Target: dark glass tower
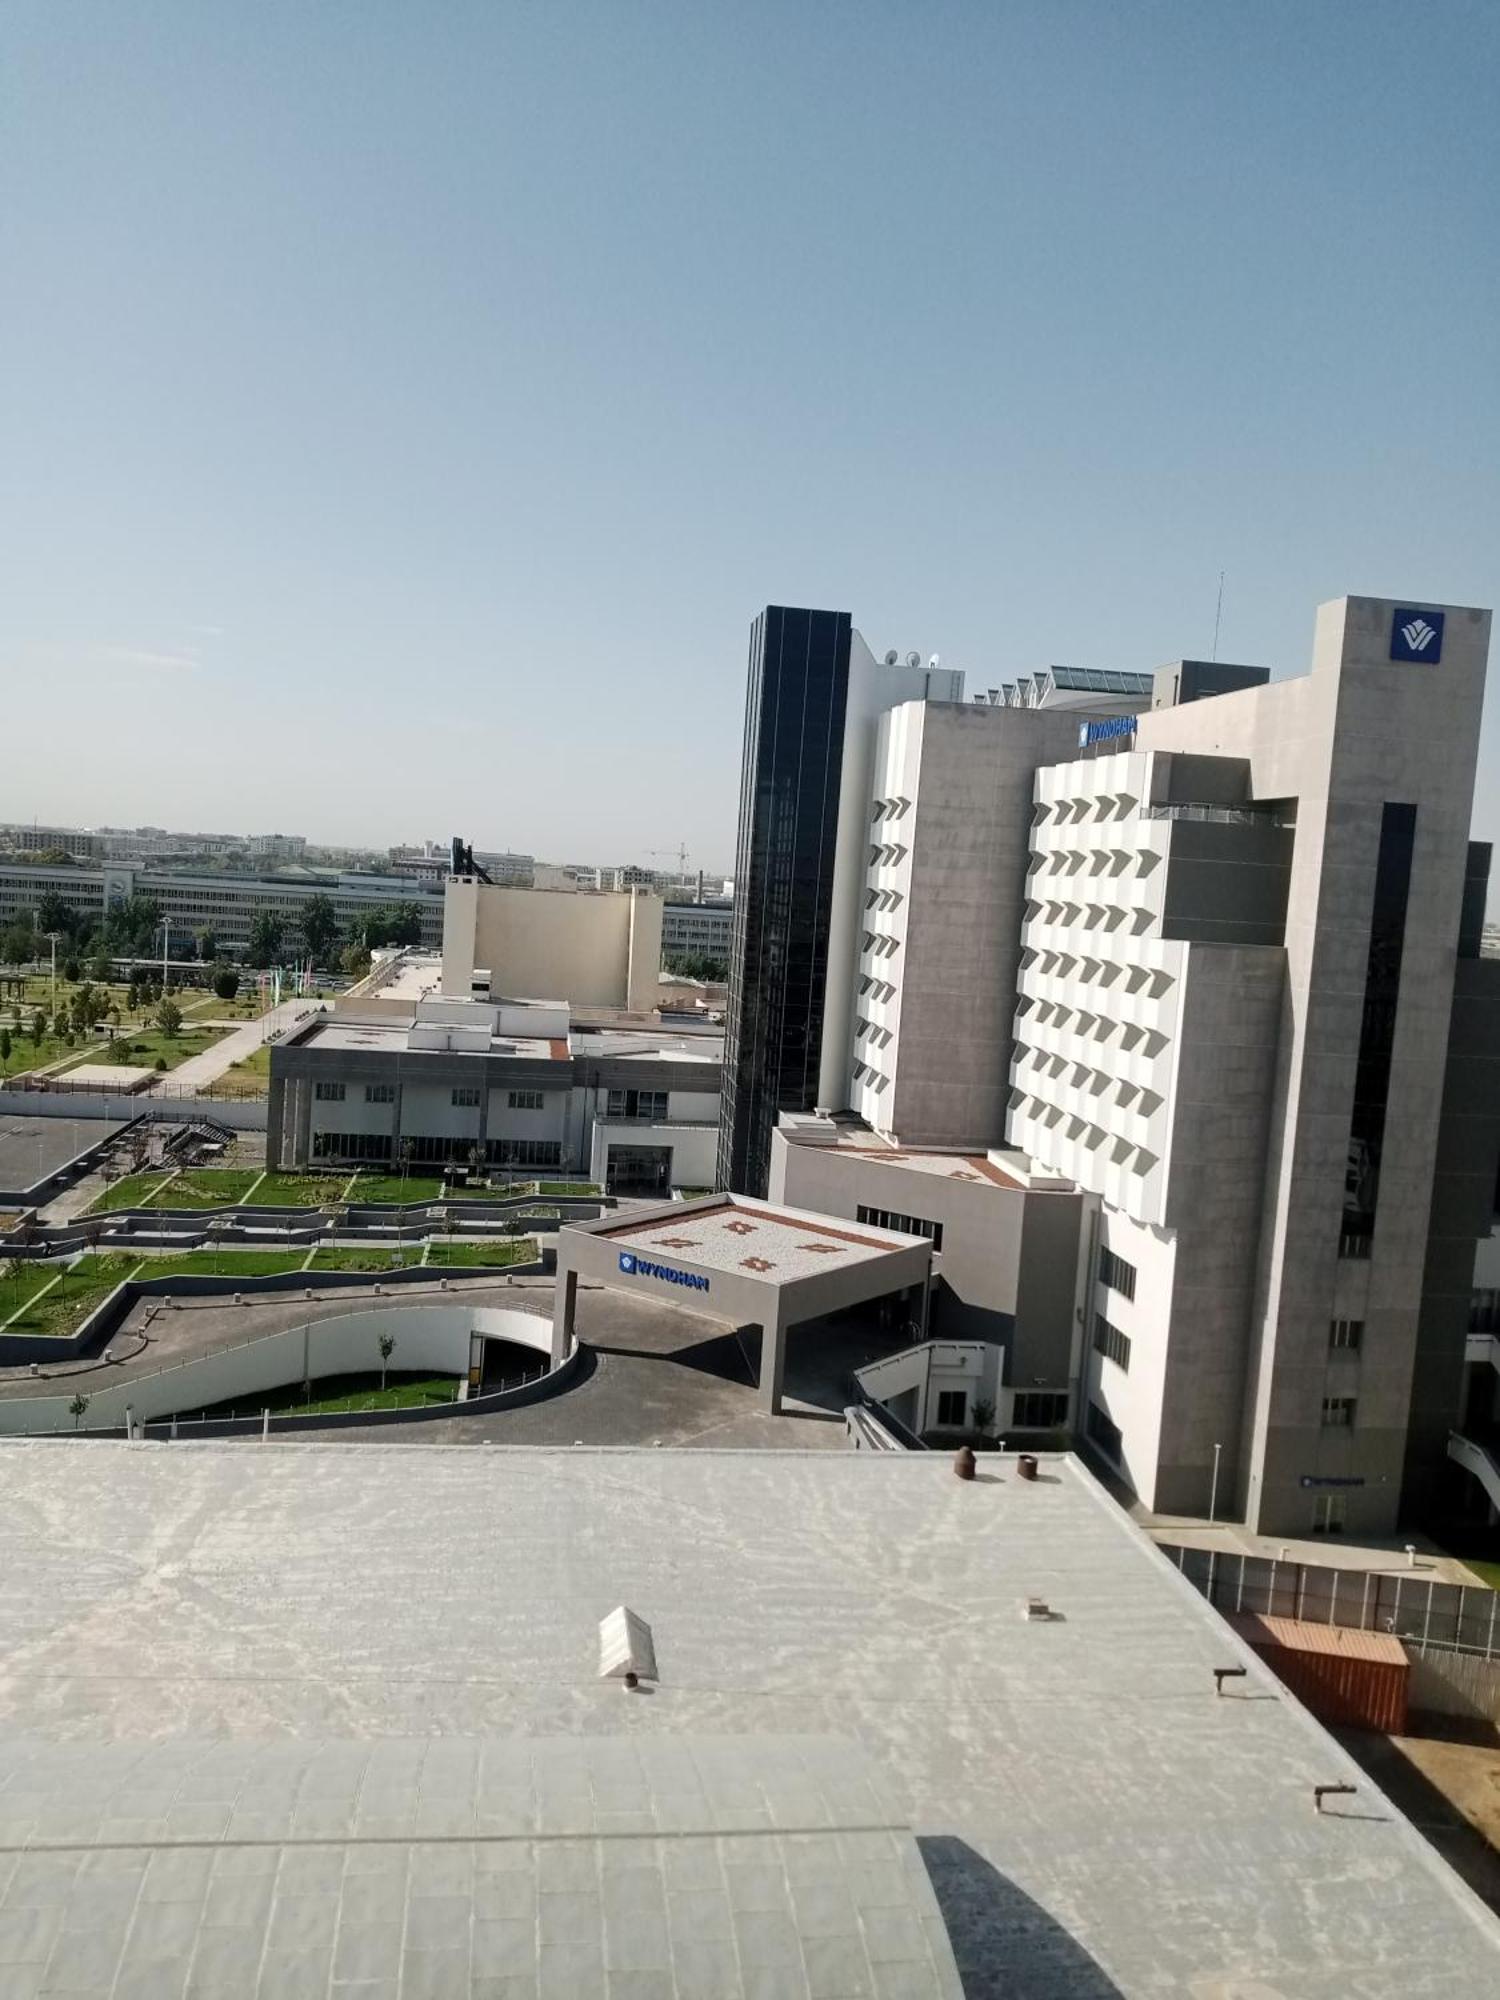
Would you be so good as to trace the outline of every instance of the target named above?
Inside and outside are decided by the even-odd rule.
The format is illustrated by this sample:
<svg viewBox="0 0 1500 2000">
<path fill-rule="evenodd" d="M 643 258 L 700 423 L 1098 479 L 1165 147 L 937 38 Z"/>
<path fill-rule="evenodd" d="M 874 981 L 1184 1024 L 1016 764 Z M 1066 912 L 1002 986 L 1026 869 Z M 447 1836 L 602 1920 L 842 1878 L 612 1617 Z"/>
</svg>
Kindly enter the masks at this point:
<svg viewBox="0 0 1500 2000">
<path fill-rule="evenodd" d="M 850 614 L 768 606 L 752 625 L 735 870 L 734 911 L 718 1159 L 718 1185 L 762 1197 L 767 1190 L 772 1132 L 779 1112 L 813 1110 L 818 1086 L 829 926 L 851 645 Z"/>
</svg>

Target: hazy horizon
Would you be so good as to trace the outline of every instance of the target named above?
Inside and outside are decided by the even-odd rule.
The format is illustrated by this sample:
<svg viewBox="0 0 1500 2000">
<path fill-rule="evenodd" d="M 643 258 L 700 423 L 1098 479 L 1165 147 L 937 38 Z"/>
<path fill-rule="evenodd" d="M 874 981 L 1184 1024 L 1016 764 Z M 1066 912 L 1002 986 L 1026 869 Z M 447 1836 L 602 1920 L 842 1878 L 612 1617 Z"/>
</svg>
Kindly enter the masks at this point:
<svg viewBox="0 0 1500 2000">
<path fill-rule="evenodd" d="M 749 622 L 767 601 L 847 609 L 875 649 L 920 647 L 983 689 L 1053 662 L 1142 669 L 1211 648 L 1219 574 L 1226 571 L 1219 657 L 1305 671 L 1318 602 L 1347 592 L 1494 606 L 1500 187 L 1489 85 L 1500 51 L 1500 15 L 1456 1 L 1151 10 L 1051 4 L 704 8 L 319 6 L 16 1 L 0 26 L 0 241 L 12 304 L 1 332 L 0 600 L 4 819 L 275 831 L 370 848 L 451 835 L 556 860 L 668 861 L 731 870 Z M 1474 831 L 1500 838 L 1500 727 L 1489 703 Z"/>
</svg>

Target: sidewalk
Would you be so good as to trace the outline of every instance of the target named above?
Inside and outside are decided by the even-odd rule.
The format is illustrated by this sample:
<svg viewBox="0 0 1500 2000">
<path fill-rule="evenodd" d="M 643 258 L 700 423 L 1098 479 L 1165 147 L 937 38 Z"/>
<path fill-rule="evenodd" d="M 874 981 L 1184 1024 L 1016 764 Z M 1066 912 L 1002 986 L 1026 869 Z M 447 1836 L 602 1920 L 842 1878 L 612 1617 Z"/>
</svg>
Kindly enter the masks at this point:
<svg viewBox="0 0 1500 2000">
<path fill-rule="evenodd" d="M 241 1023 L 210 1048 L 185 1060 L 141 1094 L 146 1098 L 163 1095 L 180 1096 L 192 1095 L 219 1078 L 235 1063 L 250 1055 L 277 1032 L 290 1026 L 300 1012 L 317 1009 L 320 1003 L 303 997 L 281 1002 L 279 1007 L 251 1021 Z"/>
</svg>

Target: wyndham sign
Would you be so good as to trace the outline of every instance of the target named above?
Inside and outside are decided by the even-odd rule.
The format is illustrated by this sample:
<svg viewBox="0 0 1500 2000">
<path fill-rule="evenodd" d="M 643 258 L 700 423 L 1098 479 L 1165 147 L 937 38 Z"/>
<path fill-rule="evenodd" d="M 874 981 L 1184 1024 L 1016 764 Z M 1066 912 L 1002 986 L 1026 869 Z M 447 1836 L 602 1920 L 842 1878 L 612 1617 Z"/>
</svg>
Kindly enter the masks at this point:
<svg viewBox="0 0 1500 2000">
<path fill-rule="evenodd" d="M 622 1274 L 646 1277 L 706 1293 L 711 1287 L 707 1276 L 683 1271 L 674 1267 L 666 1266 L 629 1252 L 620 1252 L 619 1257 L 619 1269 Z"/>
</svg>

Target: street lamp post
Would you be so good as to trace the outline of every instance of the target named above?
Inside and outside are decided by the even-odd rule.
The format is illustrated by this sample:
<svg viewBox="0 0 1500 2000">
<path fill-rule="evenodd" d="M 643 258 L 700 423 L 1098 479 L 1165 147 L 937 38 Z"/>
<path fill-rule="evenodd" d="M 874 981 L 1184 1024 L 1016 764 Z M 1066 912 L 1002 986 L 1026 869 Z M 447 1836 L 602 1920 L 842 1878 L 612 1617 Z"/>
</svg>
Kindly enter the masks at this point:
<svg viewBox="0 0 1500 2000">
<path fill-rule="evenodd" d="M 1213 1449 L 1213 1465 L 1208 1518 L 1211 1525 L 1216 1520 L 1216 1506 L 1219 1477 L 1221 1450 L 1220 1442 L 1215 1442 Z"/>
<path fill-rule="evenodd" d="M 57 945 L 60 934 L 54 930 L 46 934 L 50 942 L 51 950 L 51 1009 L 55 1021 L 57 1006 L 56 990 L 57 986 Z"/>
</svg>

